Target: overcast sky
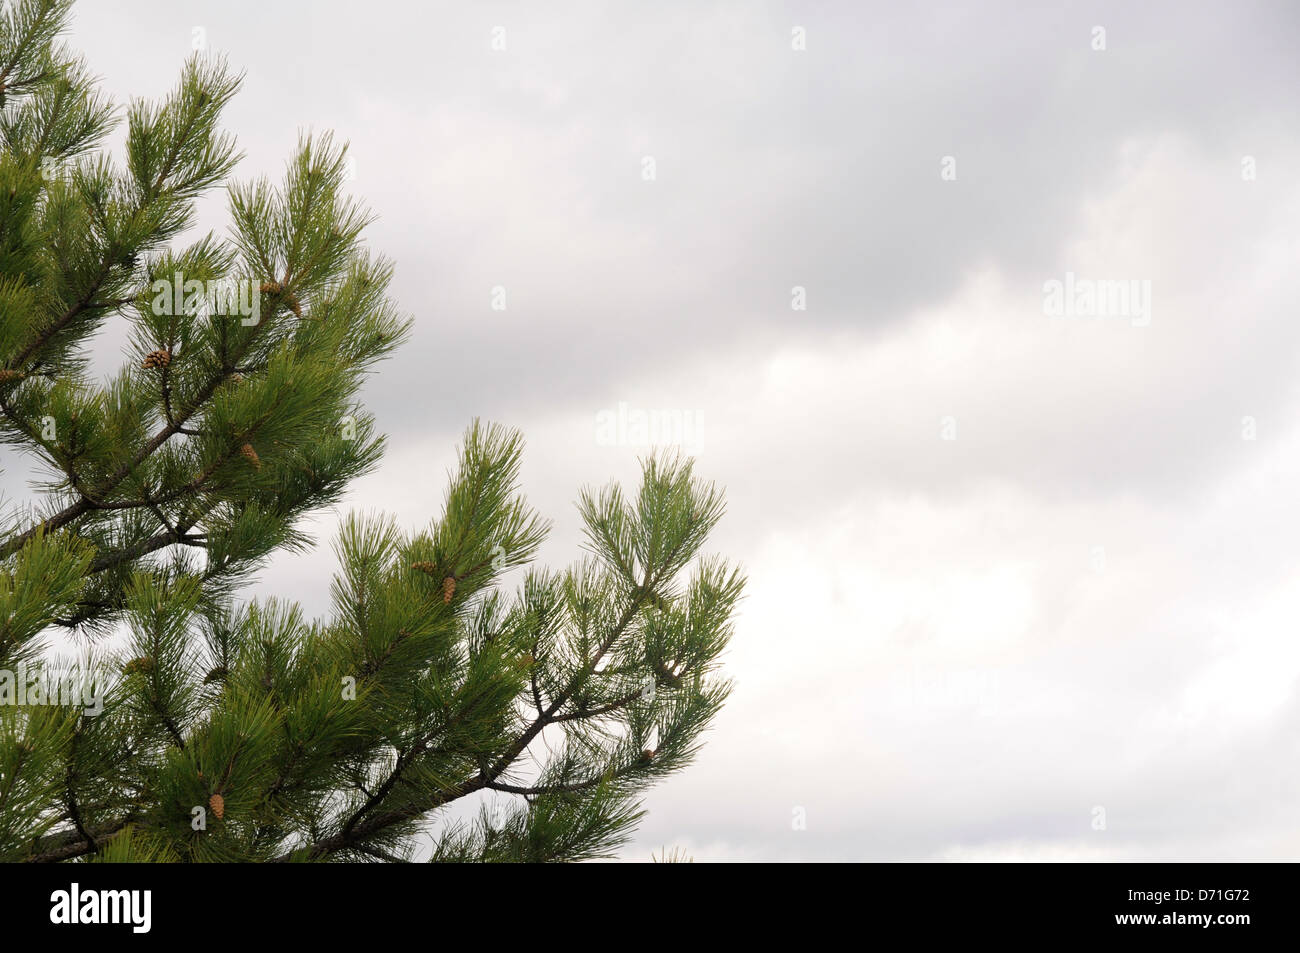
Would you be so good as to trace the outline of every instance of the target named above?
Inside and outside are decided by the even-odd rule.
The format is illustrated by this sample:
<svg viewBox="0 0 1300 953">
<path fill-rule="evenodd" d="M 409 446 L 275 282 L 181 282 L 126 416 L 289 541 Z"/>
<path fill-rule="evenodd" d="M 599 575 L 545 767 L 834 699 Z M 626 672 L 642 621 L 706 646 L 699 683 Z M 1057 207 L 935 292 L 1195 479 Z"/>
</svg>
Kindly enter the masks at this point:
<svg viewBox="0 0 1300 953">
<path fill-rule="evenodd" d="M 435 516 L 459 435 L 474 415 L 520 427 L 529 441 L 523 478 L 531 501 L 557 524 L 542 558 L 558 566 L 578 556 L 577 488 L 637 476 L 637 441 L 601 439 L 601 412 L 669 412 L 702 473 L 726 486 L 731 506 L 711 548 L 744 564 L 751 580 L 726 667 L 737 688 L 695 766 L 652 791 L 630 861 L 675 844 L 701 861 L 763 859 L 1294 859 L 1300 851 L 1300 551 L 1300 320 L 1299 8 L 1293 2 L 989 4 L 662 2 L 653 4 L 84 0 L 71 35 L 117 100 L 166 93 L 197 38 L 248 74 L 227 118 L 247 155 L 238 175 L 279 174 L 301 129 L 332 130 L 353 144 L 356 194 L 379 214 L 368 241 L 396 263 L 395 298 L 416 320 L 414 339 L 368 385 L 365 398 L 392 440 L 381 471 L 355 484 L 346 506 L 392 512 L 411 529 Z M 277 561 L 259 588 L 324 611 L 336 514 L 323 514 L 315 555 Z M 1138 282 L 1123 315 L 1049 315 L 1044 285 L 1075 280 Z"/>
</svg>

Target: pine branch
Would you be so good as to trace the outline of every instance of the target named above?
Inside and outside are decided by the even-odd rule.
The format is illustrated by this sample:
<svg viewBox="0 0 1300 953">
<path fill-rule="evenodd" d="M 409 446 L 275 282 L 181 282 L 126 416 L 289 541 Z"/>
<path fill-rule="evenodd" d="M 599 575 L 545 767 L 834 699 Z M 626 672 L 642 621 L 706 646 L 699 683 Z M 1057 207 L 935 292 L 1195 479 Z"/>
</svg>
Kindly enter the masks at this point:
<svg viewBox="0 0 1300 953">
<path fill-rule="evenodd" d="M 531 564 L 548 529 L 518 492 L 522 440 L 514 431 L 473 423 L 439 520 L 409 537 L 390 520 L 349 520 L 340 538 L 331 617 L 309 623 L 291 602 L 240 602 L 240 588 L 271 553 L 305 546 L 300 517 L 331 502 L 378 461 L 384 442 L 357 397 L 366 375 L 410 330 L 387 296 L 393 267 L 360 244 L 371 215 L 344 194 L 344 152 L 327 137 L 303 137 L 281 184 L 228 185 L 231 234 L 169 248 L 193 218 L 196 197 L 225 180 L 239 157 L 216 120 L 239 84 L 222 63 L 190 59 L 174 92 L 157 105 L 137 100 L 127 112 L 124 167 L 93 153 L 113 117 L 88 70 L 53 47 L 71 0 L 22 0 L 0 15 L 0 168 L 9 201 L 0 204 L 0 440 L 36 455 L 51 475 L 41 503 L 14 513 L 0 532 L 0 662 L 41 665 L 49 627 L 123 624 L 124 650 L 86 663 L 108 687 L 94 720 L 62 707 L 0 709 L 0 856 L 37 863 L 79 859 L 227 861 L 367 860 L 405 862 L 413 835 L 446 806 L 486 791 L 509 811 L 441 832 L 435 860 L 548 861 L 610 856 L 639 820 L 638 792 L 686 764 L 728 689 L 712 672 L 728 637 L 740 578 L 707 561 L 681 594 L 674 583 L 722 512 L 720 495 L 692 478 L 690 462 L 647 460 L 639 496 L 583 493 L 579 507 L 593 556 L 565 573 L 530 572 L 513 602 L 500 590 L 505 573 Z M 108 314 L 130 321 L 129 364 L 107 382 L 92 380 L 86 348 Z M 213 283 L 248 281 L 258 320 L 233 322 Z M 195 832 L 183 805 L 208 806 L 211 824 Z M 49 158 L 77 160 L 68 173 L 47 177 Z"/>
</svg>

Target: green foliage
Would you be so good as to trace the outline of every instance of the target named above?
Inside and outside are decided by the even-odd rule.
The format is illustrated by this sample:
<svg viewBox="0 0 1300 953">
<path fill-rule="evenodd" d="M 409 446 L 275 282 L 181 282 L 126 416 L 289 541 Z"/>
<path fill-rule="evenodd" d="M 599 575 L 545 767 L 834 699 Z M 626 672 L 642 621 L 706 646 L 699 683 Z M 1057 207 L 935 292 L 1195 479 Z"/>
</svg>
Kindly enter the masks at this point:
<svg viewBox="0 0 1300 953">
<path fill-rule="evenodd" d="M 181 243 L 199 196 L 225 183 L 239 156 L 219 117 L 240 84 L 220 60 L 193 58 L 167 98 L 128 106 L 123 163 L 98 150 L 120 114 L 97 90 L 83 64 L 54 43 L 71 5 L 65 0 L 19 0 L 0 16 L 0 441 L 44 473 L 37 502 L 0 512 L 0 671 L 0 789 L 0 860 L 203 861 L 401 860 L 428 854 L 417 835 L 430 834 L 434 861 L 550 861 L 612 856 L 641 818 L 640 793 L 690 762 L 730 686 L 717 672 L 743 582 L 737 571 L 699 551 L 723 511 L 722 496 L 679 457 L 652 456 L 634 495 L 613 487 L 581 496 L 588 556 L 562 573 L 531 566 L 548 528 L 518 491 L 522 439 L 510 430 L 476 423 L 467 431 L 439 518 L 412 535 L 382 517 L 346 519 L 336 545 L 338 563 L 328 618 L 311 622 L 290 602 L 239 602 L 238 591 L 274 552 L 307 546 L 300 518 L 339 499 L 347 484 L 377 465 L 384 442 L 356 396 L 367 374 L 405 338 L 409 325 L 386 296 L 392 268 L 361 245 L 369 214 L 343 193 L 345 150 L 326 137 L 304 138 L 280 183 L 229 184 L 231 235 Z M 30 694 L 62 673 L 46 643 L 57 626 L 85 645 L 110 634 L 109 647 L 81 653 L 82 695 Z M 88 345 L 108 319 L 129 322 L 128 362 L 105 382 L 88 373 Z M 438 824 L 439 811 L 467 796 L 483 802 L 474 820 Z"/>
</svg>

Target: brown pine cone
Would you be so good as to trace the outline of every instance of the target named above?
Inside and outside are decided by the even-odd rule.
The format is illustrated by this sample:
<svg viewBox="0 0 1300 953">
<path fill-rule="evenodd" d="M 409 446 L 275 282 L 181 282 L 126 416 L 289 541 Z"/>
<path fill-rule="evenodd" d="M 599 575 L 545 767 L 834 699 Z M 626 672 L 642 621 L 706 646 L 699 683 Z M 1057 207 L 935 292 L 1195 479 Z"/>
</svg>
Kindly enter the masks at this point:
<svg viewBox="0 0 1300 953">
<path fill-rule="evenodd" d="M 210 798 L 209 805 L 214 815 L 219 819 L 224 818 L 224 799 L 221 794 L 214 793 Z"/>
<path fill-rule="evenodd" d="M 261 470 L 261 461 L 251 443 L 245 443 L 241 448 L 240 452 L 250 463 L 256 470 Z"/>
<path fill-rule="evenodd" d="M 456 585 L 455 577 L 449 576 L 443 580 L 443 588 L 444 604 L 449 604 L 454 596 Z"/>
<path fill-rule="evenodd" d="M 164 368 L 170 365 L 171 358 L 171 354 L 167 349 L 159 348 L 149 353 L 144 359 L 141 366 L 146 370 Z"/>
<path fill-rule="evenodd" d="M 137 673 L 148 673 L 152 671 L 154 663 L 151 657 L 147 656 L 143 656 L 130 660 L 123 668 L 123 675 L 131 675 Z"/>
</svg>

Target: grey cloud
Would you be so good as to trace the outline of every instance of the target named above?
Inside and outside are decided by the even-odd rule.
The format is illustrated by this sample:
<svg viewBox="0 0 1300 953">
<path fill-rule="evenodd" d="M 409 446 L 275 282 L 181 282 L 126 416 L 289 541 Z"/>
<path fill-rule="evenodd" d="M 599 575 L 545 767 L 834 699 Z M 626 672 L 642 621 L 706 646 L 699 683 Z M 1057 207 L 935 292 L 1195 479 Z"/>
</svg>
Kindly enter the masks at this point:
<svg viewBox="0 0 1300 953">
<path fill-rule="evenodd" d="M 1300 14 L 1291 3 L 988 5 L 670 3 L 616 10 L 602 4 L 137 2 L 80 5 L 74 38 L 118 99 L 167 90 L 198 26 L 249 75 L 229 119 L 248 155 L 240 175 L 278 174 L 300 127 L 331 128 L 354 144 L 357 193 L 381 215 L 369 240 L 397 263 L 396 297 L 417 320 L 415 338 L 366 388 L 392 445 L 384 470 L 355 487 L 349 506 L 395 509 L 409 526 L 433 516 L 456 437 L 472 415 L 501 419 L 526 431 L 529 496 L 559 524 L 546 558 L 568 562 L 578 535 L 570 504 L 577 485 L 632 475 L 638 447 L 596 446 L 593 415 L 618 403 L 702 411 L 701 469 L 727 485 L 733 506 L 715 547 L 748 563 L 757 580 L 732 653 L 737 692 L 695 768 L 657 790 L 631 859 L 679 842 L 703 858 L 943 859 L 994 855 L 1193 859 L 1295 856 L 1295 658 L 1282 638 L 1297 564 L 1286 543 L 1298 514 L 1286 498 L 1300 469 L 1294 376 L 1297 135 L 1293 121 Z M 1041 313 L 1042 283 L 1065 273 L 1154 280 L 1154 318 L 1147 328 L 1056 322 Z M 326 547 L 273 567 L 258 590 L 296 597 L 321 612 Z M 1004 709 L 974 715 L 942 679 L 1001 675 Z M 891 694 L 912 664 L 939 679 L 933 706 L 906 704 Z M 1092 544 L 1105 544 L 1112 568 L 1098 581 L 1084 567 Z M 1088 828 L 1093 805 L 1108 807 L 1108 832 Z M 1241 182 L 1242 156 L 1256 156 L 1260 181 Z M 958 440 L 940 440 L 939 418 L 956 415 Z M 807 618 L 786 619 L 781 592 L 790 593 Z M 808 311 L 790 310 L 792 286 L 807 288 Z M 808 50 L 790 50 L 792 26 L 807 27 Z M 1240 439 L 1244 415 L 1258 418 L 1259 440 Z M 956 156 L 958 180 L 940 180 L 940 160 Z M 506 286 L 508 310 L 490 309 L 492 286 Z M 1088 48 L 1093 26 L 1106 27 L 1106 52 Z M 794 807 L 808 809 L 808 831 L 790 830 Z M 507 51 L 488 48 L 495 25 L 506 27 Z M 1283 701 L 1254 710 L 1266 682 Z M 640 180 L 644 155 L 656 158 L 658 179 Z M 121 329 L 107 328 L 100 345 L 114 355 Z M 22 478 L 5 460 L 11 496 Z"/>
</svg>

